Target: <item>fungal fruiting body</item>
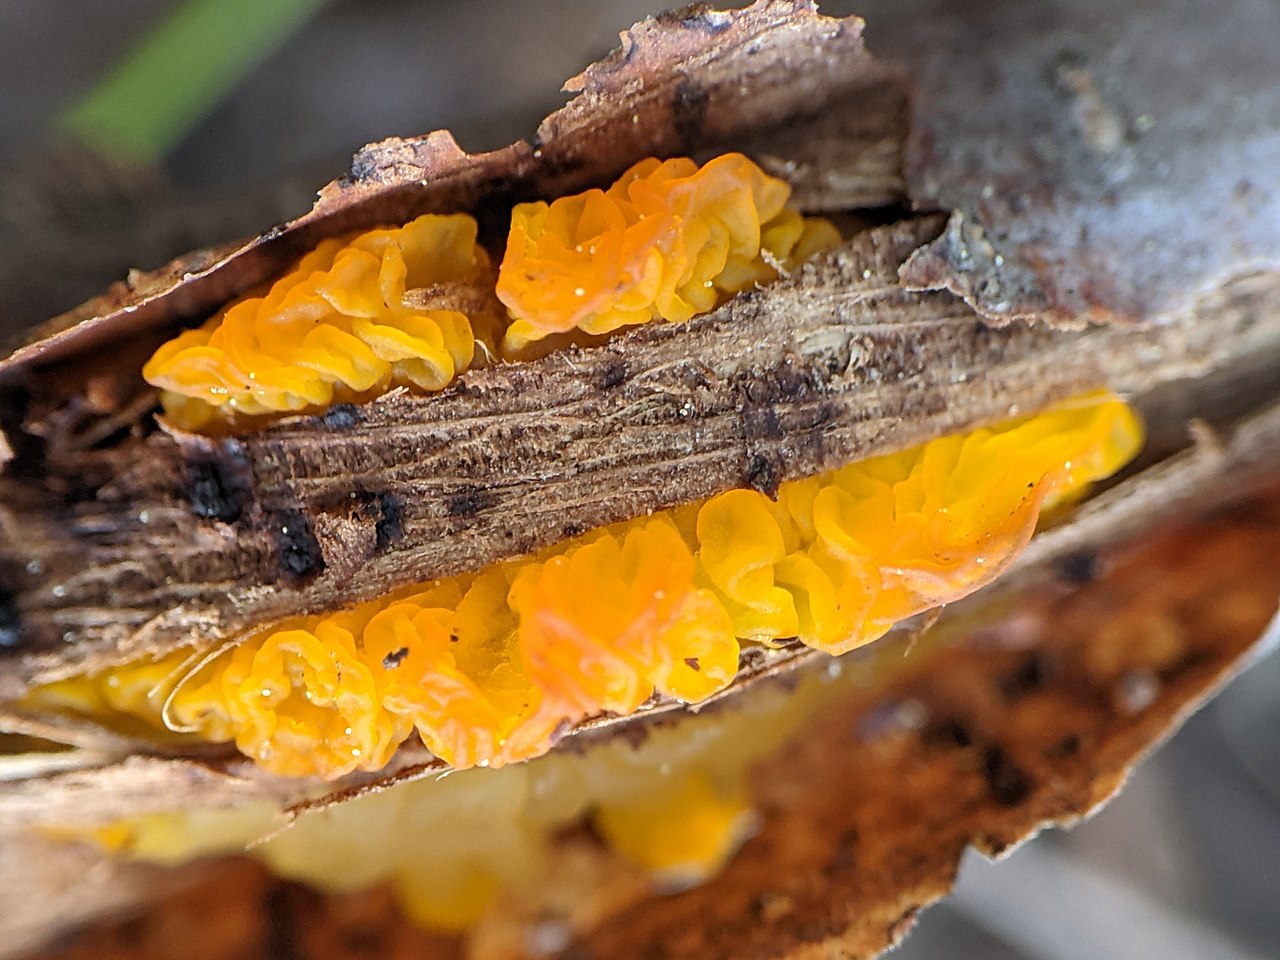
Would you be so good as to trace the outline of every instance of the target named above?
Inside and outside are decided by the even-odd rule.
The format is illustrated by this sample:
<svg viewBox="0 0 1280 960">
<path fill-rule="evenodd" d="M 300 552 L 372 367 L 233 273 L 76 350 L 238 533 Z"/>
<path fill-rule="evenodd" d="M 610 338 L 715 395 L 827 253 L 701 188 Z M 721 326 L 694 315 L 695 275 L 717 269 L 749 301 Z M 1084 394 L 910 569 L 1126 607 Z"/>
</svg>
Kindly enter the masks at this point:
<svg viewBox="0 0 1280 960">
<path fill-rule="evenodd" d="M 726 154 L 700 167 L 687 158 L 641 160 L 607 190 L 594 190 L 553 201 L 518 204 L 513 211 L 511 228 L 497 283 L 497 294 L 513 317 L 503 340 L 506 351 L 517 354 L 534 340 L 574 330 L 596 335 L 657 319 L 677 323 L 713 309 L 730 296 L 776 278 L 780 272 L 839 242 L 839 233 L 827 220 L 803 217 L 786 206 L 791 190 L 784 181 L 770 177 L 742 154 Z"/>
<path fill-rule="evenodd" d="M 143 368 L 144 379 L 161 389 L 166 420 L 190 431 L 235 426 L 264 416 L 319 411 L 336 401 L 369 399 L 397 385 L 428 392 L 441 390 L 472 364 L 478 342 L 486 354 L 519 360 L 532 342 L 574 331 L 592 335 L 651 320 L 684 321 L 840 242 L 839 234 L 827 220 L 804 217 L 786 205 L 791 188 L 740 154 L 726 154 L 700 167 L 687 158 L 640 161 L 611 187 L 543 203 L 516 205 L 500 269 L 495 274 L 489 254 L 477 242 L 477 222 L 467 214 L 424 215 L 407 224 L 326 240 L 266 289 L 238 299 L 202 325 L 161 346 Z"/>
<path fill-rule="evenodd" d="M 1113 396 L 1094 393 L 1039 414 L 855 463 L 819 477 L 783 483 L 775 501 L 749 489 L 728 491 L 701 503 L 607 527 L 526 559 L 507 561 L 476 573 L 404 589 L 386 599 L 268 629 L 210 657 L 184 653 L 49 684 L 29 695 L 31 706 L 131 718 L 210 741 L 229 741 L 274 774 L 328 778 L 382 767 L 414 729 L 433 753 L 456 768 L 500 766 L 547 752 L 563 729 L 600 713 L 630 714 L 655 693 L 692 703 L 726 687 L 736 673 L 741 644 L 792 640 L 836 654 L 877 639 L 902 620 L 966 596 L 997 576 L 1027 542 L 1043 509 L 1120 468 L 1139 447 L 1142 431 L 1132 410 Z"/>
<path fill-rule="evenodd" d="M 741 645 L 794 640 L 835 655 L 880 637 L 897 622 L 967 595 L 999 574 L 1031 535 L 1041 508 L 1118 469 L 1140 444 L 1134 413 L 1110 395 L 1091 395 L 1038 415 L 949 437 L 780 486 L 776 501 L 750 489 L 729 491 L 697 504 L 597 530 L 541 553 L 445 580 L 403 588 L 386 598 L 273 626 L 214 652 L 181 652 L 47 685 L 30 694 L 30 705 L 140 722 L 158 732 L 228 743 L 274 774 L 328 778 L 381 769 L 414 731 L 434 754 L 455 768 L 502 766 L 546 753 L 562 731 L 596 714 L 632 714 L 654 694 L 695 703 L 726 687 L 737 673 Z M 437 391 L 471 363 L 477 339 L 506 359 L 576 331 L 590 337 L 642 322 L 684 322 L 840 240 L 833 226 L 787 208 L 790 188 L 737 153 L 698 166 L 689 159 L 640 161 L 609 188 L 514 208 L 504 256 L 495 275 L 471 217 L 424 215 L 406 225 L 326 241 L 284 277 L 159 349 L 143 372 L 164 390 L 165 417 L 179 428 L 234 429 L 246 417 L 320 408 L 338 398 L 367 398 L 395 384 Z"/>
<path fill-rule="evenodd" d="M 476 242 L 476 220 L 465 214 L 422 216 L 405 225 L 325 240 L 264 291 L 238 299 L 202 325 L 161 346 L 143 368 L 144 379 L 160 389 L 167 419 L 188 430 L 263 415 L 323 409 L 333 402 L 373 396 L 395 386 L 410 386 L 426 391 L 439 391 L 472 362 L 477 340 L 491 340 L 502 308 L 492 298 L 493 272 L 489 255 Z"/>
</svg>

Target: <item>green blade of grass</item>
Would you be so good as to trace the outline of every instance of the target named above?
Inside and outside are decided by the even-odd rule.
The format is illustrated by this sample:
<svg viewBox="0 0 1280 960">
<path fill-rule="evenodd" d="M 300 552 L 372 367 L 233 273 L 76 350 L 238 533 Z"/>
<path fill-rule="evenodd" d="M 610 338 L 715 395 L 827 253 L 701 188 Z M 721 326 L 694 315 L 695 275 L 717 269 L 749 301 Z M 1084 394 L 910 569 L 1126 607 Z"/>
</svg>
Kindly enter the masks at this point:
<svg viewBox="0 0 1280 960">
<path fill-rule="evenodd" d="M 163 158 L 191 127 L 203 117 L 241 80 L 327 0 L 186 0 L 151 31 L 124 60 L 79 101 L 70 106 L 58 119 L 58 129 L 122 161 L 147 164 Z"/>
</svg>

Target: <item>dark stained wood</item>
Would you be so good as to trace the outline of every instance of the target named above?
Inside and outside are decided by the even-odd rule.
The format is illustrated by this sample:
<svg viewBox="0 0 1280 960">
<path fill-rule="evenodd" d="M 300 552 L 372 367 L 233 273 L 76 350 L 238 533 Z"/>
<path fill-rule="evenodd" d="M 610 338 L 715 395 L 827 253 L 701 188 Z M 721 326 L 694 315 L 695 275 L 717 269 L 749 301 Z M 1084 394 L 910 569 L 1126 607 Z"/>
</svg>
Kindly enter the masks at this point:
<svg viewBox="0 0 1280 960">
<path fill-rule="evenodd" d="M 932 0 L 886 4 L 869 28 L 880 63 L 861 48 L 861 21 L 820 18 L 808 3 L 762 0 L 738 15 L 693 8 L 633 27 L 618 52 L 574 81 L 581 95 L 543 124 L 537 143 L 469 157 L 445 133 L 370 145 L 306 216 L 239 245 L 192 254 L 49 323 L 42 339 L 0 362 L 7 466 L 0 480 L 0 700 L 19 696 L 28 684 L 182 644 L 217 642 L 257 625 L 537 549 L 595 526 L 744 485 L 771 492 L 781 481 L 1109 386 L 1142 404 L 1154 437 L 1146 464 L 1033 541 L 1008 578 L 940 622 L 959 639 L 920 673 L 878 686 L 759 776 L 764 829 L 722 877 L 677 899 L 636 901 L 573 947 L 576 957 L 646 955 L 657 944 L 671 956 L 871 956 L 904 932 L 921 905 L 947 890 L 966 844 L 998 853 L 1049 819 L 1071 819 L 1107 798 L 1143 751 L 1230 673 L 1275 607 L 1275 499 L 1280 427 L 1274 371 L 1280 344 L 1275 198 L 1250 157 L 1275 158 L 1272 10 L 1240 0 L 1215 5 L 1212 22 L 1187 0 L 1134 3 L 963 3 L 936 17 Z M 792 182 L 805 209 L 839 211 L 865 227 L 834 256 L 683 327 L 651 329 L 530 363 L 477 370 L 434 399 L 398 394 L 233 437 L 210 438 L 154 431 L 135 370 L 151 344 L 275 272 L 319 238 L 432 210 L 474 209 L 496 234 L 511 202 L 603 182 L 639 157 L 742 147 Z M 276 780 L 227 752 L 177 756 L 74 721 L 22 717 L 0 711 L 0 728 L 71 743 L 75 750 L 14 758 L 0 787 L 1 943 L 27 942 L 170 882 L 49 845 L 35 827 L 266 798 L 294 811 L 439 771 L 421 748 L 407 747 L 383 774 L 348 779 L 318 798 L 311 783 Z M 244 910 L 253 942 L 228 945 L 228 957 L 280 945 L 296 900 L 254 871 L 232 870 L 217 895 L 259 897 Z M 728 709 L 754 686 L 818 657 L 788 649 L 746 656 L 739 680 L 708 709 Z M 1154 616 L 1176 624 L 1182 657 L 1116 644 L 1103 628 Z M 698 722 L 673 703 L 653 703 L 635 720 L 594 719 L 571 733 L 577 746 L 663 722 Z M 868 730 L 883 705 L 908 696 L 926 705 L 930 722 L 919 735 Z M 127 955 L 132 943 L 165 944 L 147 924 L 85 944 L 86 956 Z M 1156 700 L 1134 713 L 1117 696 L 1129 671 L 1157 674 Z M 1108 49 L 1135 34 L 1133 65 L 1114 88 Z M 1034 624 L 1037 661 L 992 640 Z M 1199 65 L 1189 78 L 1162 75 L 1168 49 L 1186 49 Z M 86 441 L 81 414 L 98 402 L 111 414 Z M 1233 500 L 1237 512 L 1193 521 L 1201 509 Z M 458 950 L 409 935 L 406 951 Z M 1067 35 L 1085 47 L 1057 57 L 1051 43 Z M 323 935 L 325 906 L 313 896 L 306 907 Z M 1108 24 L 1120 9 L 1136 11 L 1117 33 Z M 189 911 L 181 925 L 185 944 L 198 932 Z M 1174 520 L 1193 524 L 1163 539 Z"/>
<path fill-rule="evenodd" d="M 533 362 L 471 371 L 445 393 L 428 398 L 400 392 L 368 404 L 284 422 L 252 434 L 221 439 L 159 433 L 45 464 L 41 476 L 14 470 L 0 480 L 5 502 L 3 556 L 14 571 L 10 593 L 22 639 L 0 665 L 0 688 L 183 642 L 216 642 L 259 624 L 377 596 L 394 586 L 472 570 L 503 557 L 525 554 L 601 525 L 698 499 L 735 486 L 764 486 L 1040 407 L 1102 385 L 1131 395 L 1223 367 L 1280 342 L 1280 289 L 1258 282 L 1224 305 L 1156 327 L 1062 330 L 1021 325 L 992 329 L 950 293 L 909 293 L 895 283 L 898 268 L 939 226 L 928 218 L 868 231 L 829 258 L 690 323 L 639 331 L 593 349 L 563 351 Z"/>
</svg>

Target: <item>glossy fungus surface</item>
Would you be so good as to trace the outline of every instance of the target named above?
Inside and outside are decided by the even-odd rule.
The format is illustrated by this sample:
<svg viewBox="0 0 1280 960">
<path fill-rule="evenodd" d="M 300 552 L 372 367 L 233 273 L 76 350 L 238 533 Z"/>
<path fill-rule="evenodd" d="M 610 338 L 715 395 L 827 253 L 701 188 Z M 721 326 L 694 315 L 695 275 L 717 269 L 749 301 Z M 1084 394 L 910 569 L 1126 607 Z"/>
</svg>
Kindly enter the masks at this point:
<svg viewBox="0 0 1280 960">
<path fill-rule="evenodd" d="M 1141 430 L 1133 411 L 1113 396 L 1089 395 L 1040 414 L 848 465 L 826 475 L 782 484 L 776 502 L 755 491 L 731 490 L 699 504 L 601 529 L 530 558 L 508 561 L 469 575 L 414 587 L 351 609 L 301 619 L 254 635 L 212 657 L 183 653 L 48 685 L 29 696 L 29 706 L 129 718 L 205 740 L 234 742 L 241 751 L 275 774 L 333 779 L 356 770 L 378 770 L 415 729 L 434 754 L 457 768 L 502 765 L 540 755 L 572 724 L 601 713 L 631 714 L 654 693 L 694 703 L 725 687 L 736 674 L 740 646 L 793 639 L 835 655 L 877 639 L 903 619 L 962 598 L 995 578 L 1027 542 L 1042 510 L 1120 468 L 1140 446 Z"/>
<path fill-rule="evenodd" d="M 610 187 L 546 202 L 516 205 L 506 251 L 499 273 L 497 294 L 513 317 L 504 337 L 504 349 L 515 354 L 542 337 L 576 330 L 595 335 L 654 320 L 681 322 L 711 310 L 732 295 L 777 278 L 779 273 L 840 242 L 833 225 L 819 218 L 805 218 L 787 205 L 791 190 L 785 181 L 769 176 L 742 154 L 725 154 L 700 167 L 688 158 L 641 160 Z"/>
<path fill-rule="evenodd" d="M 142 369 L 145 380 L 161 389 L 166 419 L 177 426 L 194 430 L 264 415 L 321 410 L 334 402 L 372 397 L 396 385 L 437 392 L 472 363 L 477 340 L 492 340 L 502 308 L 492 299 L 493 271 L 488 253 L 476 243 L 476 220 L 465 214 L 422 216 L 405 225 L 325 240 L 267 288 L 233 302 L 199 328 L 184 333 L 161 347 Z"/>
<path fill-rule="evenodd" d="M 187 331 L 160 347 L 143 368 L 144 379 L 161 390 L 165 419 L 182 429 L 214 431 L 243 427 L 265 417 L 322 410 L 334 402 L 368 400 L 396 386 L 427 392 L 442 390 L 481 355 L 510 360 L 526 359 L 535 344 L 553 350 L 566 335 L 599 335 L 649 321 L 683 322 L 839 243 L 840 235 L 827 220 L 803 217 L 786 205 L 791 188 L 740 154 L 726 154 L 700 166 L 686 158 L 641 161 L 609 188 L 515 207 L 500 267 L 495 272 L 490 255 L 477 241 L 477 222 L 467 214 L 424 215 L 407 224 L 325 240 L 277 281 L 228 305 L 197 329 Z"/>
</svg>

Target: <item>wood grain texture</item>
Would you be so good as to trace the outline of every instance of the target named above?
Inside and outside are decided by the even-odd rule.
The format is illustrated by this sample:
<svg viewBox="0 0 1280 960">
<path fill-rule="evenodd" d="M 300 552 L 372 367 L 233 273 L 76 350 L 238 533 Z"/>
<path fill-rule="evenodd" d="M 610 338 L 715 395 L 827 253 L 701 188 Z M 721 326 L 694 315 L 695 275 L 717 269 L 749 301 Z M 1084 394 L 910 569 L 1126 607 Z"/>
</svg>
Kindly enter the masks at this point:
<svg viewBox="0 0 1280 960">
<path fill-rule="evenodd" d="M 1051 61 L 1056 94 L 1037 87 L 1046 33 L 1020 20 L 915 19 L 905 2 L 872 22 L 890 66 L 865 54 L 861 21 L 820 18 L 808 3 L 764 0 L 735 15 L 695 7 L 633 27 L 617 53 L 575 80 L 580 96 L 542 125 L 537 143 L 469 157 L 444 133 L 370 145 L 305 217 L 219 251 L 200 251 L 123 285 L 44 328 L 47 338 L 0 362 L 7 464 L 0 481 L 0 700 L 19 696 L 28 684 L 186 643 L 216 643 L 260 624 L 526 553 L 596 526 L 745 485 L 769 492 L 781 482 L 1108 386 L 1138 400 L 1153 431 L 1148 462 L 1033 542 L 1006 582 L 941 621 L 956 639 L 927 670 L 871 690 L 758 776 L 764 830 L 720 879 L 678 898 L 625 904 L 572 948 L 578 956 L 872 956 L 907 929 L 918 907 L 947 889 L 966 844 L 997 852 L 1049 819 L 1071 820 L 1108 796 L 1138 756 L 1229 674 L 1274 608 L 1275 497 L 1280 428 L 1274 371 L 1280 344 L 1280 286 L 1272 249 L 1257 257 L 1255 240 L 1274 231 L 1274 191 L 1226 193 L 1237 166 L 1222 163 L 1198 194 L 1213 110 L 1161 111 L 1154 138 L 1093 153 L 1087 142 L 1119 115 L 1097 80 L 1109 35 L 1093 1 L 1026 7 L 1084 24 L 1085 57 Z M 135 370 L 150 344 L 274 273 L 318 238 L 434 210 L 474 209 L 495 236 L 512 201 L 602 183 L 639 157 L 742 147 L 792 183 L 804 208 L 852 213 L 861 229 L 833 256 L 682 327 L 650 329 L 532 363 L 476 369 L 435 399 L 399 394 L 229 438 L 156 432 Z M 64 914 L 31 903 L 67 907 L 66 887 L 91 861 L 42 842 L 38 828 L 172 808 L 218 807 L 266 797 L 284 808 L 327 803 L 439 769 L 421 749 L 407 748 L 382 775 L 350 778 L 318 798 L 311 783 L 278 781 L 219 748 L 181 756 L 76 722 L 6 713 L 0 727 L 74 744 L 72 752 L 15 758 L 0 785 L 0 944 L 30 941 L 131 898 L 156 895 L 167 880 L 102 861 Z M 201 941 L 212 956 L 343 956 L 344 900 L 325 900 L 235 867 L 159 918 L 70 944 L 67 956 L 128 956 Z M 1097 180 L 1159 144 L 1187 153 L 1181 190 L 1161 192 L 1151 176 Z M 393 919 L 384 896 L 376 916 L 382 955 L 456 955 L 460 945 L 418 935 Z M 739 681 L 709 709 L 727 709 L 752 686 L 817 658 L 785 649 L 746 657 Z M 577 747 L 661 722 L 695 722 L 680 705 L 655 701 L 635 721 L 592 720 L 573 733 Z M 929 723 L 919 732 L 878 728 L 886 708 L 907 697 L 926 705 Z M 1225 126 L 1227 151 L 1269 147 L 1265 125 Z M 1133 670 L 1157 678 L 1156 700 L 1133 711 L 1122 694 Z M 1175 627 L 1176 645 L 1118 643 L 1110 624 L 1141 638 L 1149 621 Z M 1028 125 L 1068 148 L 1069 166 L 1040 163 Z M 999 605 L 981 630 L 958 629 L 984 603 Z M 1191 521 L 1202 508 L 1234 499 L 1237 512 Z M 1033 316 L 995 330 L 961 296 L 991 316 Z M 1160 16 L 1158 26 L 1195 32 L 1196 18 Z M 1232 61 L 1197 50 L 1200 63 L 1230 70 Z M 1111 231 L 1096 248 L 1087 232 L 1095 220 Z M 937 44 L 911 39 L 917 23 L 933 29 Z M 906 203 L 959 213 L 910 216 Z M 1273 92 L 1248 105 L 1252 116 L 1274 103 Z M 987 77 L 1012 77 L 993 98 Z M 1154 196 L 1164 219 L 1140 216 Z M 1173 520 L 1193 525 L 1159 540 Z M 1126 79 L 1159 81 L 1145 66 Z"/>
<path fill-rule="evenodd" d="M 401 393 L 223 440 L 163 432 L 44 464 L 35 476 L 13 469 L 2 479 L 4 554 L 18 588 L 9 588 L 22 630 L 18 653 L 0 661 L 0 691 L 114 658 L 231 637 L 253 626 L 377 596 L 393 587 L 475 569 L 500 558 L 526 554 L 596 527 L 746 485 L 771 494 L 777 483 L 1042 407 L 1102 385 L 1129 395 L 1224 367 L 1280 341 L 1277 290 L 1261 282 L 1224 307 L 1157 326 L 1065 331 L 1022 325 L 993 329 L 950 293 L 906 291 L 895 282 L 900 264 L 939 228 L 927 218 L 869 230 L 828 258 L 688 324 L 637 331 L 596 348 L 564 351 L 538 361 L 470 371 L 445 393 L 427 398 Z"/>
<path fill-rule="evenodd" d="M 1118 6 L 1105 0 L 986 2 L 981 0 L 869 0 L 858 10 L 867 18 L 870 49 L 911 76 L 913 112 L 904 172 L 914 202 L 955 212 L 947 232 L 908 265 L 910 282 L 930 287 L 945 283 L 994 320 L 1028 317 L 1063 323 L 1097 320 L 1124 322 L 1184 312 L 1198 294 L 1251 271 L 1280 271 L 1280 191 L 1273 172 L 1280 164 L 1280 50 L 1268 39 L 1280 33 L 1280 8 L 1253 0 L 1224 0 L 1207 9 L 1195 0 L 1139 0 Z"/>
</svg>

